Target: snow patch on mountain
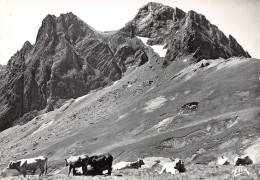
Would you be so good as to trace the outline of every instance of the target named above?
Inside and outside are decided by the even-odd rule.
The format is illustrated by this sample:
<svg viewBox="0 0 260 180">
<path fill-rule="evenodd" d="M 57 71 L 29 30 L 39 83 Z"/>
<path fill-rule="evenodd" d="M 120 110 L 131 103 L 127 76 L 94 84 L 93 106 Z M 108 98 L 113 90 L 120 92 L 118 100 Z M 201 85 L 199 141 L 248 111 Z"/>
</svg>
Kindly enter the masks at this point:
<svg viewBox="0 0 260 180">
<path fill-rule="evenodd" d="M 165 57 L 167 50 L 167 49 L 162 48 L 166 45 L 153 45 L 151 46 L 147 44 L 147 40 L 150 38 L 141 37 L 137 36 L 140 40 L 141 38 L 141 40 L 145 45 L 150 46 L 153 50 L 155 52 L 158 54 L 159 54 L 160 57 Z"/>
</svg>

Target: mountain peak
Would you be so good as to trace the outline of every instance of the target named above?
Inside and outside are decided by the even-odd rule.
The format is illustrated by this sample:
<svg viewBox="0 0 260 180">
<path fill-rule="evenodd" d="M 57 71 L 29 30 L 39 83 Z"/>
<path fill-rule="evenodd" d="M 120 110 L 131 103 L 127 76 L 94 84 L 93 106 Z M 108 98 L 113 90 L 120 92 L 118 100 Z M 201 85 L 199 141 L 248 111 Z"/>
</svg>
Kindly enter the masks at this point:
<svg viewBox="0 0 260 180">
<path fill-rule="evenodd" d="M 56 25 L 55 20 L 56 22 L 56 17 L 55 15 L 51 15 L 49 14 L 43 19 L 42 24 L 38 32 L 36 39 L 36 41 L 38 41 L 42 38 L 40 37 L 43 36 L 47 35 L 47 33 L 52 31 L 52 30 Z"/>
<path fill-rule="evenodd" d="M 43 25 L 46 24 L 55 22 L 56 18 L 56 17 L 57 16 L 48 14 L 43 20 L 42 23 Z"/>
<path fill-rule="evenodd" d="M 63 14 L 63 13 L 59 15 L 61 16 L 57 17 L 57 19 L 62 18 L 62 19 L 66 19 L 66 17 L 68 22 L 68 20 L 72 21 L 70 20 L 76 21 L 74 20 L 80 19 L 78 17 L 71 12 L 70 12 Z"/>
<path fill-rule="evenodd" d="M 161 3 L 153 2 L 149 2 L 145 5 L 144 6 L 144 7 L 148 7 L 150 11 L 153 11 L 159 8 L 164 7 L 169 7 Z"/>
<path fill-rule="evenodd" d="M 216 59 L 220 57 L 227 58 L 234 56 L 238 56 L 251 57 L 237 42 L 232 36 L 226 37 L 222 31 L 218 29 L 218 27 L 210 23 L 210 21 L 202 14 L 200 14 L 193 10 L 191 10 L 187 13 L 178 8 L 172 8 L 159 3 L 149 3 L 142 7 L 132 21 L 132 25 L 134 26 L 135 35 L 150 38 L 147 43 L 150 45 L 166 45 L 167 51 L 165 58 L 172 61 L 187 55 L 192 54 L 194 59 L 198 61 L 205 59 Z"/>
<path fill-rule="evenodd" d="M 33 45 L 28 41 L 26 41 L 23 46 L 21 50 L 22 53 L 25 54 L 29 53 L 33 48 Z"/>
<path fill-rule="evenodd" d="M 177 7 L 176 6 L 174 13 L 174 18 L 175 22 L 177 20 L 183 19 L 181 18 L 185 17 L 186 13 L 182 10 Z"/>
</svg>

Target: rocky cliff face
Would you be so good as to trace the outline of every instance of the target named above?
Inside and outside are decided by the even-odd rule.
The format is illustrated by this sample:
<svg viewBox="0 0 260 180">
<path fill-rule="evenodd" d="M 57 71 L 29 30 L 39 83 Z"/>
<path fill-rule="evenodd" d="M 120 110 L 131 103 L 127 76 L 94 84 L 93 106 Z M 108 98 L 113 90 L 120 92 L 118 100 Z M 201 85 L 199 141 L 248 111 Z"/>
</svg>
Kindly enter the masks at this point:
<svg viewBox="0 0 260 180">
<path fill-rule="evenodd" d="M 53 110 L 54 105 L 57 100 L 62 99 L 75 98 L 86 94 L 92 90 L 103 87 L 109 84 L 113 81 L 120 79 L 129 66 L 140 66 L 149 61 L 145 45 L 135 36 L 149 37 L 148 45 L 164 45 L 167 50 L 165 58 L 172 61 L 181 57 L 188 55 L 192 55 L 194 59 L 198 60 L 211 58 L 212 59 L 220 57 L 227 58 L 233 56 L 240 56 L 251 57 L 237 42 L 232 36 L 226 37 L 216 26 L 211 24 L 204 16 L 193 11 L 186 13 L 177 8 L 174 9 L 170 7 L 155 3 L 149 3 L 140 9 L 135 18 L 118 31 L 106 32 L 99 32 L 88 25 L 72 13 L 62 14 L 58 17 L 49 15 L 43 20 L 34 45 L 32 45 L 28 42 L 9 60 L 8 65 L 0 69 L 0 131 L 12 126 L 20 117 L 20 121 L 27 121 L 36 115 L 38 110 L 48 111 Z"/>
<path fill-rule="evenodd" d="M 147 43 L 151 45 L 159 44 L 164 45 L 167 50 L 166 59 L 170 60 L 174 60 L 179 57 L 186 55 L 192 54 L 195 59 L 199 61 L 203 59 L 215 59 L 220 57 L 227 58 L 234 56 L 238 56 L 251 57 L 237 42 L 231 35 L 227 38 L 222 31 L 219 30 L 218 27 L 209 22 L 203 14 L 199 14 L 192 10 L 186 13 L 177 8 L 173 8 L 157 3 L 149 3 L 140 9 L 138 13 L 131 23 L 134 29 L 136 35 L 150 38 Z"/>
<path fill-rule="evenodd" d="M 6 66 L 0 64 L 0 81 L 4 75 L 6 71 Z"/>
<path fill-rule="evenodd" d="M 52 110 L 54 102 L 61 99 L 75 98 L 86 94 L 91 90 L 106 86 L 113 81 L 120 79 L 128 66 L 139 66 L 143 63 L 147 62 L 147 56 L 140 46 L 133 44 L 133 38 L 127 32 L 115 31 L 116 32 L 102 33 L 98 32 L 89 26 L 72 13 L 62 14 L 58 17 L 49 15 L 43 20 L 37 36 L 35 45 L 32 45 L 28 42 L 25 43 L 21 50 L 16 53 L 9 61 L 7 66 L 1 75 L 0 103 L 1 103 L 0 126 L 1 131 L 13 125 L 16 120 L 20 118 L 20 122 L 30 120 L 26 117 L 32 117 L 36 115 L 35 110 L 41 110 L 45 108 L 45 111 Z"/>
</svg>

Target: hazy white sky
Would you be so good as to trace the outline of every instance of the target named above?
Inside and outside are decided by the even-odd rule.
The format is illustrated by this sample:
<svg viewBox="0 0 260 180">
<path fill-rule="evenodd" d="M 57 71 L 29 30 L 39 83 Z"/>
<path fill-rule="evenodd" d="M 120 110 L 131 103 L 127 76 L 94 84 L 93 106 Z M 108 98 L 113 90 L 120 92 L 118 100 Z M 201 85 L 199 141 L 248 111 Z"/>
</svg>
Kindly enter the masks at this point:
<svg viewBox="0 0 260 180">
<path fill-rule="evenodd" d="M 126 23 L 132 19 L 138 11 L 140 7 L 154 0 L 0 0 L 0 64 L 7 64 L 7 62 L 14 53 L 22 47 L 23 43 L 28 39 L 33 45 L 36 39 L 37 33 L 41 25 L 42 21 L 47 14 L 53 14 L 58 16 L 62 13 L 72 12 L 88 24 L 99 31 L 114 30 L 121 28 Z M 230 34 L 237 39 L 244 49 L 248 51 L 252 57 L 259 58 L 260 60 L 260 0 L 157 0 L 156 2 L 162 3 L 173 7 L 177 7 L 187 12 L 191 9 L 199 13 L 204 14 L 211 23 L 217 25 L 227 36 Z"/>
</svg>

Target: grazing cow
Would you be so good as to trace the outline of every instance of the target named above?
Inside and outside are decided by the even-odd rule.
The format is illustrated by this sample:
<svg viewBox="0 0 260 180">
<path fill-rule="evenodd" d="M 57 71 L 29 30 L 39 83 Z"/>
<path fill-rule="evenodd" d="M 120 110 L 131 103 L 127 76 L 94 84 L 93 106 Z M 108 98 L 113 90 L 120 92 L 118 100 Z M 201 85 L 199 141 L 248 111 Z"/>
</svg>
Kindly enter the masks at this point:
<svg viewBox="0 0 260 180">
<path fill-rule="evenodd" d="M 236 157 L 235 160 L 235 165 L 237 166 L 242 165 L 246 165 L 253 164 L 253 161 L 249 158 L 251 157 L 247 156 L 243 158 L 239 157 Z"/>
<path fill-rule="evenodd" d="M 82 155 L 78 156 L 72 156 L 67 159 L 65 159 L 65 163 L 66 167 L 69 166 L 69 170 L 68 175 L 68 177 L 71 171 L 72 168 L 73 170 L 73 175 L 74 175 L 78 174 L 76 173 L 76 169 L 75 168 L 81 167 L 82 169 L 83 174 L 86 174 L 87 170 L 86 168 L 87 166 L 88 160 L 89 162 L 89 157 L 86 155 Z"/>
<path fill-rule="evenodd" d="M 32 170 L 34 173 L 36 169 L 40 168 L 41 172 L 39 176 L 43 175 L 45 171 L 45 176 L 47 172 L 47 162 L 48 158 L 45 156 L 39 156 L 39 157 L 27 159 L 24 159 L 16 161 L 11 161 L 8 166 L 7 169 L 16 169 L 17 171 L 22 172 L 22 173 L 25 178 L 27 170 Z"/>
<path fill-rule="evenodd" d="M 141 168 L 141 166 L 145 164 L 142 159 L 138 159 L 137 161 L 133 162 L 120 162 L 113 166 L 113 170 L 129 169 L 136 169 Z"/>
<path fill-rule="evenodd" d="M 184 162 L 181 159 L 177 158 L 172 162 L 170 162 L 163 165 L 162 170 L 158 173 L 161 174 L 165 171 L 167 173 L 175 174 L 181 172 L 179 173 L 184 172 L 185 172 Z"/>
<path fill-rule="evenodd" d="M 224 156 L 220 156 L 222 157 L 218 157 L 216 161 L 216 164 L 217 166 L 222 165 L 230 165 L 230 162 L 228 161 L 228 157 Z"/>
<path fill-rule="evenodd" d="M 103 155 L 94 155 L 89 157 L 88 165 L 91 165 L 92 167 L 94 172 L 93 175 L 102 175 L 104 170 L 108 170 L 108 175 L 111 175 L 112 169 L 113 156 L 110 154 L 107 154 Z"/>
</svg>

